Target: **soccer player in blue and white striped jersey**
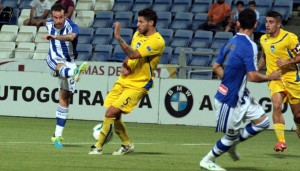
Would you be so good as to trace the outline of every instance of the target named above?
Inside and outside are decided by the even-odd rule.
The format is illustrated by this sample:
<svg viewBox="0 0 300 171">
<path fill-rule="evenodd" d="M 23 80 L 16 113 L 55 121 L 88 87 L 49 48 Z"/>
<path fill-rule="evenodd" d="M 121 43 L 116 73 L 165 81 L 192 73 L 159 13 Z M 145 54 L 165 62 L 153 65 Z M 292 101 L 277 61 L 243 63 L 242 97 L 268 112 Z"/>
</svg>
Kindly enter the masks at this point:
<svg viewBox="0 0 300 171">
<path fill-rule="evenodd" d="M 63 140 L 62 135 L 63 130 L 66 123 L 66 119 L 68 114 L 68 108 L 70 103 L 70 99 L 72 94 L 75 90 L 75 84 L 80 78 L 80 74 L 84 72 L 88 65 L 86 61 L 77 67 L 76 63 L 74 61 L 77 55 L 76 49 L 78 37 L 78 26 L 66 17 L 65 11 L 63 6 L 59 4 L 56 4 L 51 7 L 51 14 L 52 19 L 46 22 L 46 27 L 49 34 L 42 38 L 46 40 L 49 40 L 50 44 L 48 55 L 46 61 L 52 75 L 59 78 L 60 85 L 59 100 L 59 104 L 56 113 L 56 129 L 53 137 L 51 138 L 56 148 L 63 148 L 62 141 Z"/>
<path fill-rule="evenodd" d="M 225 169 L 215 163 L 216 158 L 228 151 L 233 160 L 239 160 L 239 155 L 235 149 L 236 144 L 254 136 L 269 127 L 270 122 L 261 105 L 260 106 L 250 94 L 246 86 L 247 80 L 254 82 L 265 82 L 280 79 L 281 75 L 281 71 L 275 71 L 268 76 L 261 74 L 257 71 L 257 46 L 250 38 L 253 33 L 253 29 L 257 23 L 255 11 L 248 9 L 244 9 L 239 15 L 237 26 L 239 27 L 239 31 L 236 35 L 223 45 L 217 58 L 213 66 L 213 70 L 221 80 L 221 83 L 215 96 L 215 104 L 217 120 L 216 132 L 225 132 L 224 136 L 218 140 L 210 151 L 200 162 L 200 167 L 210 170 L 219 171 L 224 171 Z M 241 128 L 242 122 L 245 120 L 249 120 L 252 122 L 246 124 L 245 128 Z"/>
</svg>

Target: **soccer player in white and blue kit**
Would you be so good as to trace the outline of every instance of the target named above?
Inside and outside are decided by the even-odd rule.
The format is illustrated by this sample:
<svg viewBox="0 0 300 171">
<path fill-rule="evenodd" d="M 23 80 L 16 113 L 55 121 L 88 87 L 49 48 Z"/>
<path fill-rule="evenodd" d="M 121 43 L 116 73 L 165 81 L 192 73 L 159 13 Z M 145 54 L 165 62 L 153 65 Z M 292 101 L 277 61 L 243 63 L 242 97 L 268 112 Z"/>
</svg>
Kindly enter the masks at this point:
<svg viewBox="0 0 300 171">
<path fill-rule="evenodd" d="M 63 148 L 62 141 L 62 133 L 66 123 L 66 119 L 68 114 L 68 108 L 70 103 L 70 99 L 75 90 L 75 83 L 79 80 L 80 74 L 84 72 L 88 66 L 87 62 L 82 63 L 78 68 L 74 61 L 77 55 L 76 49 L 78 36 L 78 26 L 66 17 L 63 5 L 56 4 L 51 7 L 52 20 L 47 21 L 46 26 L 49 34 L 42 38 L 50 41 L 50 45 L 48 55 L 46 61 L 48 66 L 50 70 L 51 75 L 59 78 L 60 87 L 59 98 L 59 103 L 58 107 L 56 111 L 56 127 L 55 132 L 51 140 L 53 141 L 56 148 Z"/>
<path fill-rule="evenodd" d="M 247 80 L 254 82 L 263 82 L 280 79 L 281 75 L 281 71 L 276 71 L 269 75 L 268 76 L 260 74 L 257 70 L 257 46 L 250 38 L 256 23 L 256 15 L 254 11 L 250 9 L 245 9 L 239 14 L 239 18 L 237 24 L 240 29 L 238 33 L 226 43 L 222 47 L 218 56 L 213 66 L 213 70 L 221 80 L 221 83 L 215 96 L 215 105 L 217 120 L 216 132 L 225 132 L 224 136 L 218 140 L 210 151 L 200 162 L 200 167 L 210 170 L 219 171 L 225 171 L 225 169 L 215 163 L 215 159 L 227 151 L 228 151 L 233 160 L 239 160 L 239 155 L 237 152 L 235 147 L 237 143 L 244 141 L 269 127 L 270 122 L 262 107 L 251 96 L 246 86 Z M 245 119 L 250 120 L 250 123 L 246 124 L 245 128 L 241 128 L 241 124 Z"/>
</svg>

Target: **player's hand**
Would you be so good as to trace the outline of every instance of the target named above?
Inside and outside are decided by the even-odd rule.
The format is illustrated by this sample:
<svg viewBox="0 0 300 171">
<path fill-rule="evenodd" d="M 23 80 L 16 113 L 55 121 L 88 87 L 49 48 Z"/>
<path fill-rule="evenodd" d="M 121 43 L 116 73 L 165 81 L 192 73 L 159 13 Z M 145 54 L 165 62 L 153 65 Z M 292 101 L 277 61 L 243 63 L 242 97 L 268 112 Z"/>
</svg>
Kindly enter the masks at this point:
<svg viewBox="0 0 300 171">
<path fill-rule="evenodd" d="M 289 61 L 286 61 L 280 58 L 279 57 L 277 61 L 276 61 L 278 66 L 281 67 L 282 67 L 289 64 Z"/>
<path fill-rule="evenodd" d="M 281 70 L 276 70 L 278 71 L 273 71 L 269 76 L 270 80 L 277 80 L 281 79 L 282 74 Z"/>
<path fill-rule="evenodd" d="M 127 66 L 122 66 L 121 70 L 121 74 L 124 76 L 128 76 L 131 72 L 130 68 Z"/>
<path fill-rule="evenodd" d="M 114 36 L 116 39 L 120 37 L 120 29 L 121 25 L 120 22 L 115 22 L 114 25 L 115 29 L 114 30 Z"/>
<path fill-rule="evenodd" d="M 50 35 L 45 35 L 47 36 L 43 36 L 42 39 L 45 40 L 51 40 L 56 38 L 56 36 Z"/>
</svg>

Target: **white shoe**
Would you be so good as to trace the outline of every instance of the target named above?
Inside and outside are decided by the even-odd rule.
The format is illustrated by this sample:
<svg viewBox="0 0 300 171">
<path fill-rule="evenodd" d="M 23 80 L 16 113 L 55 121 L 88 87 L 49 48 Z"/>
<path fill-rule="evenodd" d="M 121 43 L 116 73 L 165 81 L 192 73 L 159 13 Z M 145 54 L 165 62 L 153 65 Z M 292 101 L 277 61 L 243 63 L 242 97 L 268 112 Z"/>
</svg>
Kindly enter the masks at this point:
<svg viewBox="0 0 300 171">
<path fill-rule="evenodd" d="M 134 151 L 134 144 L 132 144 L 125 146 L 126 145 L 121 145 L 120 149 L 119 149 L 112 153 L 112 155 L 124 155 L 130 153 Z"/>
<path fill-rule="evenodd" d="M 210 171 L 226 171 L 225 169 L 215 163 L 214 161 L 210 160 L 202 159 L 200 162 L 200 167 L 206 169 Z"/>
<path fill-rule="evenodd" d="M 87 154 L 93 155 L 91 154 L 101 155 L 102 153 L 102 149 L 100 149 L 93 145 L 92 147 L 91 145 L 91 151 Z"/>
<path fill-rule="evenodd" d="M 80 75 L 87 69 L 88 65 L 88 63 L 87 62 L 83 62 L 82 64 L 77 67 L 74 71 L 74 78 L 77 83 L 80 79 Z"/>
<path fill-rule="evenodd" d="M 234 162 L 235 161 L 240 160 L 240 154 L 237 152 L 236 147 L 235 145 L 233 146 L 227 151 Z"/>
</svg>

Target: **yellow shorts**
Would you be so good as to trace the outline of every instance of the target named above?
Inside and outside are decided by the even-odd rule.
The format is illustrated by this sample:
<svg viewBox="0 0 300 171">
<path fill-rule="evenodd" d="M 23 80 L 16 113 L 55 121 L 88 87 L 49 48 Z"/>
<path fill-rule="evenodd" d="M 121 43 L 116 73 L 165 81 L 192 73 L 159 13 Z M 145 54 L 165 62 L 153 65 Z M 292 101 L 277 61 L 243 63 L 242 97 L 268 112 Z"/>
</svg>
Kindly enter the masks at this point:
<svg viewBox="0 0 300 171">
<path fill-rule="evenodd" d="M 300 82 L 287 81 L 281 80 L 274 80 L 270 82 L 269 83 L 268 87 L 270 92 L 270 97 L 272 97 L 274 93 L 282 92 L 283 93 L 286 95 L 284 99 L 283 98 L 283 103 L 287 102 L 290 104 L 296 104 L 300 103 Z"/>
<path fill-rule="evenodd" d="M 108 107 L 113 106 L 121 110 L 125 113 L 130 113 L 137 105 L 137 104 L 143 96 L 147 94 L 147 91 L 145 90 L 139 90 L 130 88 L 126 88 L 121 85 L 122 84 L 116 83 L 115 83 L 113 87 L 106 97 L 105 101 L 104 102 L 104 106 L 108 108 Z"/>
</svg>

